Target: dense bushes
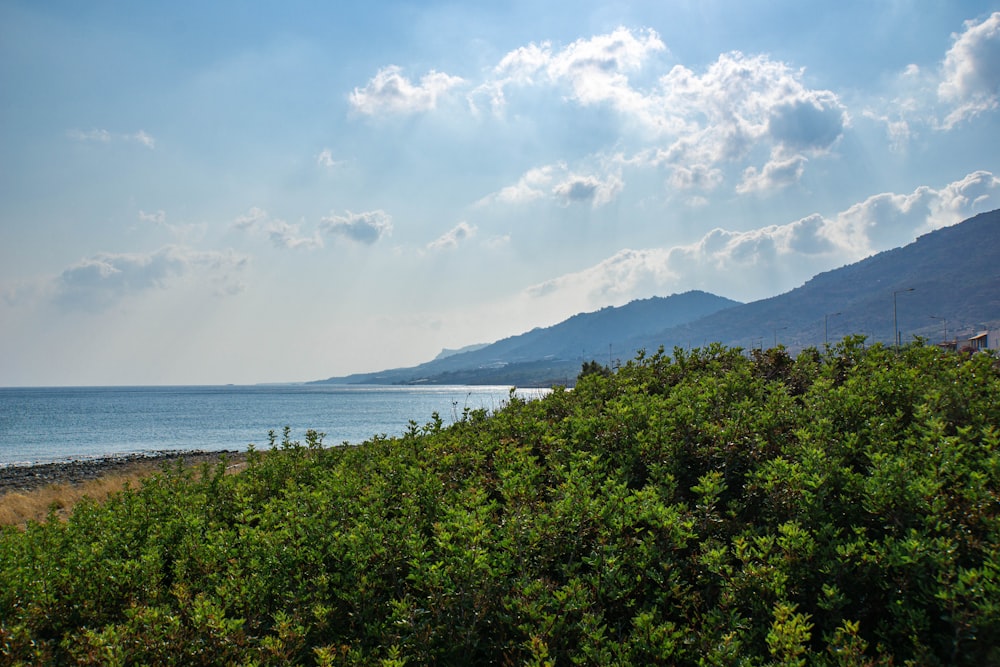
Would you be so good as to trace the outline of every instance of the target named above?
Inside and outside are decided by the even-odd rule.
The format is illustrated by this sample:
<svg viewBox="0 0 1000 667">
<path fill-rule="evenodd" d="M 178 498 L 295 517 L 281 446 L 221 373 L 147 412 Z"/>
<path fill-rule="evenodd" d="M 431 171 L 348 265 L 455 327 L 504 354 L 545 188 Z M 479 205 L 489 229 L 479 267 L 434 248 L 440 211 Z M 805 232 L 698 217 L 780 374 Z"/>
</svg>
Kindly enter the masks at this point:
<svg viewBox="0 0 1000 667">
<path fill-rule="evenodd" d="M 224 476 L 222 467 L 194 476 L 178 465 L 101 505 L 82 504 L 65 524 L 56 520 L 3 531 L 0 541 L 0 653 L 6 661 L 100 664 L 745 664 L 749 665 L 1000 664 L 1000 451 L 1000 373 L 990 355 L 958 356 L 914 344 L 898 352 L 850 338 L 833 349 L 790 357 L 780 349 L 745 355 L 720 347 L 639 357 L 612 374 L 586 373 L 573 391 L 559 390 L 530 403 L 514 398 L 495 414 L 469 410 L 450 428 L 435 417 L 400 438 L 376 438 L 358 447 L 323 447 L 320 434 L 251 454 L 249 468 L 239 476 Z"/>
</svg>

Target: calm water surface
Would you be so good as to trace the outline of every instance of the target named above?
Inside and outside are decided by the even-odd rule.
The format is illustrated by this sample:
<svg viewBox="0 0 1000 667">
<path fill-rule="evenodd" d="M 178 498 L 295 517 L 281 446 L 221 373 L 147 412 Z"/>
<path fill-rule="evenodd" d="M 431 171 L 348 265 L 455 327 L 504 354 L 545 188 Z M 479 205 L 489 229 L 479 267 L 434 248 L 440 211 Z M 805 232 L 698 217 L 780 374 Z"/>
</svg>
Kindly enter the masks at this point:
<svg viewBox="0 0 1000 667">
<path fill-rule="evenodd" d="M 68 460 L 127 453 L 146 453 L 167 450 L 196 450 L 245 449 L 250 442 L 263 449 L 268 444 L 268 431 L 273 429 L 280 435 L 284 426 L 291 426 L 293 439 L 303 440 L 307 428 L 323 432 L 325 444 L 358 443 L 380 434 L 402 435 L 411 419 L 423 426 L 436 411 L 447 424 L 453 422 L 466 409 L 499 410 L 509 399 L 510 387 L 456 386 L 419 387 L 297 384 L 293 385 L 151 387 L 0 388 L 0 466 Z M 542 389 L 524 389 L 517 392 L 520 397 L 535 398 L 548 392 Z"/>
</svg>

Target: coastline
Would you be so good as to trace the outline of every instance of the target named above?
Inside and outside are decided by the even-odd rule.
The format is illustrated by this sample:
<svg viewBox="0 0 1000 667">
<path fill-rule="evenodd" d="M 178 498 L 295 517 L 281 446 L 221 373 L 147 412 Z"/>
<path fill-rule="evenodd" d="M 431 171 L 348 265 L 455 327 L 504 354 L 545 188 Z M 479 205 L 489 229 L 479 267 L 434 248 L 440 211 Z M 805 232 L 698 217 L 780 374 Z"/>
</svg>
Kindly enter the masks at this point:
<svg viewBox="0 0 1000 667">
<path fill-rule="evenodd" d="M 206 451 L 202 450 L 154 451 L 147 454 L 127 454 L 20 466 L 16 465 L 0 466 L 0 496 L 13 492 L 28 492 L 54 484 L 67 484 L 76 485 L 112 474 L 121 474 L 140 471 L 156 472 L 166 463 L 181 459 L 188 465 L 198 465 L 217 462 L 223 455 L 233 462 L 240 462 L 244 460 L 246 452 L 235 450 Z"/>
</svg>

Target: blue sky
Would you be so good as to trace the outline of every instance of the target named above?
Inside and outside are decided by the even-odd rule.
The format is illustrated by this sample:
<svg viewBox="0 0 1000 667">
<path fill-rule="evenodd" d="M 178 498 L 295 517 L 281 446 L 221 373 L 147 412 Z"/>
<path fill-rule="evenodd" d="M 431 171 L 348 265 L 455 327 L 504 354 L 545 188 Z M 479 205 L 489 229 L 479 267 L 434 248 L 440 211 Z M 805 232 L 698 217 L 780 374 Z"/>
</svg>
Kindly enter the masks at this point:
<svg viewBox="0 0 1000 667">
<path fill-rule="evenodd" d="M 632 299 L 700 289 L 746 302 L 788 291 L 811 277 L 1000 205 L 1000 2 L 588 2 L 170 2 L 0 2 L 0 386 L 294 382 L 421 363 L 447 348 L 497 339 Z"/>
</svg>

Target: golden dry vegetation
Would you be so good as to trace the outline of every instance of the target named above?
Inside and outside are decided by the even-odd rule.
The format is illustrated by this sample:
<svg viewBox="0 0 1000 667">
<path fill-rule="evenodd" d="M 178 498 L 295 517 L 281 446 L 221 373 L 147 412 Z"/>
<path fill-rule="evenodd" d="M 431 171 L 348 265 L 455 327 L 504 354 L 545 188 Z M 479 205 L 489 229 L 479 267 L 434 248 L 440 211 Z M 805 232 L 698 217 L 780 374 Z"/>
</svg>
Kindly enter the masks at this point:
<svg viewBox="0 0 1000 667">
<path fill-rule="evenodd" d="M 23 526 L 30 521 L 43 521 L 53 509 L 57 518 L 64 520 L 70 515 L 74 506 L 86 497 L 101 503 L 112 495 L 128 487 L 138 486 L 141 480 L 161 470 L 162 461 L 138 461 L 124 468 L 112 471 L 97 478 L 78 482 L 56 482 L 32 490 L 0 492 L 0 526 L 7 525 Z M 227 472 L 234 473 L 245 467 L 245 458 L 242 454 L 234 455 L 230 454 Z M 199 462 L 190 462 L 190 466 L 197 468 Z"/>
</svg>

